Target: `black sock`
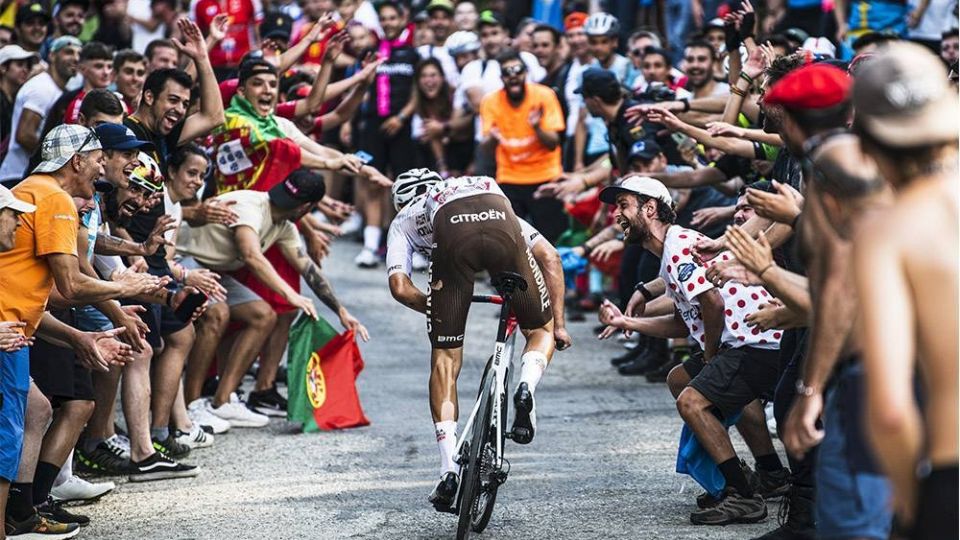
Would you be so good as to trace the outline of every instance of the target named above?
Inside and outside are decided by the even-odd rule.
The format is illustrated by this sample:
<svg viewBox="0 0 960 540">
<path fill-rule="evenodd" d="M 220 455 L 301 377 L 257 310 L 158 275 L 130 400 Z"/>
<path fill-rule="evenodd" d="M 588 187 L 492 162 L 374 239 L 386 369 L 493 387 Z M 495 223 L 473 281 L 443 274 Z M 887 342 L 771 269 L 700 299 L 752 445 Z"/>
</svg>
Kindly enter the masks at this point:
<svg viewBox="0 0 960 540">
<path fill-rule="evenodd" d="M 753 497 L 753 492 L 741 467 L 740 461 L 736 456 L 719 464 L 719 468 L 725 479 L 727 486 L 734 487 L 743 497 Z"/>
<path fill-rule="evenodd" d="M 33 487 L 33 483 L 10 483 L 9 496 L 6 508 L 6 513 L 17 521 L 23 521 L 32 516 L 35 512 L 32 499 Z"/>
<path fill-rule="evenodd" d="M 774 471 L 778 471 L 783 468 L 782 463 L 778 455 L 775 452 L 770 454 L 755 457 L 757 470 L 762 470 L 770 472 Z"/>
<path fill-rule="evenodd" d="M 61 467 L 50 463 L 43 462 L 39 462 L 35 472 L 33 486 L 33 505 L 39 505 L 44 503 L 49 495 L 54 482 L 59 474 Z"/>
</svg>

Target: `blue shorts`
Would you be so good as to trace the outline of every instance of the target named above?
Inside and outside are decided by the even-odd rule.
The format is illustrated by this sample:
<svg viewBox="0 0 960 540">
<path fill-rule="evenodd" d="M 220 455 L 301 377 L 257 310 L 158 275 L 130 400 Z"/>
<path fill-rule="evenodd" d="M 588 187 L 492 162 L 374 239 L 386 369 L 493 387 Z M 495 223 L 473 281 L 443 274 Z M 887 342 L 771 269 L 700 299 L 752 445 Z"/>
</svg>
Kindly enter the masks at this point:
<svg viewBox="0 0 960 540">
<path fill-rule="evenodd" d="M 110 319 L 97 309 L 91 305 L 87 305 L 76 309 L 76 321 L 78 329 L 85 332 L 97 332 L 111 330 L 114 326 Z"/>
<path fill-rule="evenodd" d="M 29 347 L 13 353 L 0 351 L 0 449 L 0 479 L 12 482 L 16 479 L 19 466 L 23 440 L 25 412 L 30 383 L 29 364 Z"/>
<path fill-rule="evenodd" d="M 872 471 L 872 466 L 863 454 L 868 452 L 863 430 L 862 407 L 853 408 L 853 404 L 864 405 L 862 364 L 840 369 L 838 384 L 827 393 L 824 414 L 825 437 L 820 445 L 815 474 L 816 488 L 815 506 L 818 537 L 824 540 L 835 540 L 851 538 L 872 538 L 884 540 L 889 537 L 893 516 L 890 508 L 891 490 L 888 480 L 883 476 Z"/>
</svg>

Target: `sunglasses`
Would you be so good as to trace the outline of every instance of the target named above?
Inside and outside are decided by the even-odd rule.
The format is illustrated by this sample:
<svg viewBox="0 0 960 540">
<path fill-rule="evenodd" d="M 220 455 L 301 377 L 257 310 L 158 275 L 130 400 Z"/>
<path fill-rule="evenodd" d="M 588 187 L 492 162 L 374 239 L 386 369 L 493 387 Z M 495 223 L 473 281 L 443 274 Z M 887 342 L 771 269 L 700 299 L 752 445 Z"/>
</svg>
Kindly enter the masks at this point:
<svg viewBox="0 0 960 540">
<path fill-rule="evenodd" d="M 90 131 L 85 139 L 78 149 L 76 150 L 76 154 L 83 152 L 85 147 L 93 141 L 96 140 L 98 141 L 97 137 L 94 131 L 90 129 Z"/>
<path fill-rule="evenodd" d="M 523 64 L 519 64 L 503 68 L 501 77 L 510 77 L 517 76 L 525 72 L 527 70 Z"/>
<path fill-rule="evenodd" d="M 634 48 L 636 49 L 633 49 L 629 52 L 630 56 L 637 57 L 642 57 L 643 55 L 643 50 L 639 48 Z"/>
</svg>

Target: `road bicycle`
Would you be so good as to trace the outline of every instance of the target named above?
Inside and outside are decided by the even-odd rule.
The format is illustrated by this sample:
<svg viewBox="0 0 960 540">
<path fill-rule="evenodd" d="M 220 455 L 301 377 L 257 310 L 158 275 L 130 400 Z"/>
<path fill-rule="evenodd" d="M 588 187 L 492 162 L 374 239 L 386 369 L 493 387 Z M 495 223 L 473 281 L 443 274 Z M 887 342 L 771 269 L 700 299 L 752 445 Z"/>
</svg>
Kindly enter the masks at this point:
<svg viewBox="0 0 960 540">
<path fill-rule="evenodd" d="M 510 272 L 504 272 L 494 276 L 492 281 L 498 295 L 473 295 L 473 302 L 499 304 L 501 308 L 494 354 L 488 359 L 482 378 L 477 401 L 471 412 L 454 453 L 456 462 L 461 466 L 461 481 L 455 507 L 458 518 L 457 540 L 466 540 L 472 532 L 480 533 L 487 527 L 494 507 L 499 486 L 506 481 L 509 471 L 509 462 L 504 457 L 504 440 L 512 438 L 512 433 L 507 431 L 509 374 L 517 331 L 517 321 L 510 308 L 511 297 L 516 290 L 525 291 L 528 285 L 521 275 Z"/>
</svg>

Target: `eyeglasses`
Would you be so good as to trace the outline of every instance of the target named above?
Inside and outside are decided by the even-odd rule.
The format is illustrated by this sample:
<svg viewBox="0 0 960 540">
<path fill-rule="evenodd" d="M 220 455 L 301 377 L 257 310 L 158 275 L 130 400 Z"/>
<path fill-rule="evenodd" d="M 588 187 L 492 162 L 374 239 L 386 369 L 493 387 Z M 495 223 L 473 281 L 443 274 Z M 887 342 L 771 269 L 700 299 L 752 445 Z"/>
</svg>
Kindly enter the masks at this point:
<svg viewBox="0 0 960 540">
<path fill-rule="evenodd" d="M 502 69 L 502 77 L 510 77 L 517 76 L 525 72 L 527 70 L 523 64 L 518 64 L 516 65 L 510 66 Z"/>
<path fill-rule="evenodd" d="M 643 55 L 643 50 L 639 48 L 634 48 L 636 49 L 633 49 L 629 52 L 630 56 L 637 57 L 642 57 Z"/>
</svg>

